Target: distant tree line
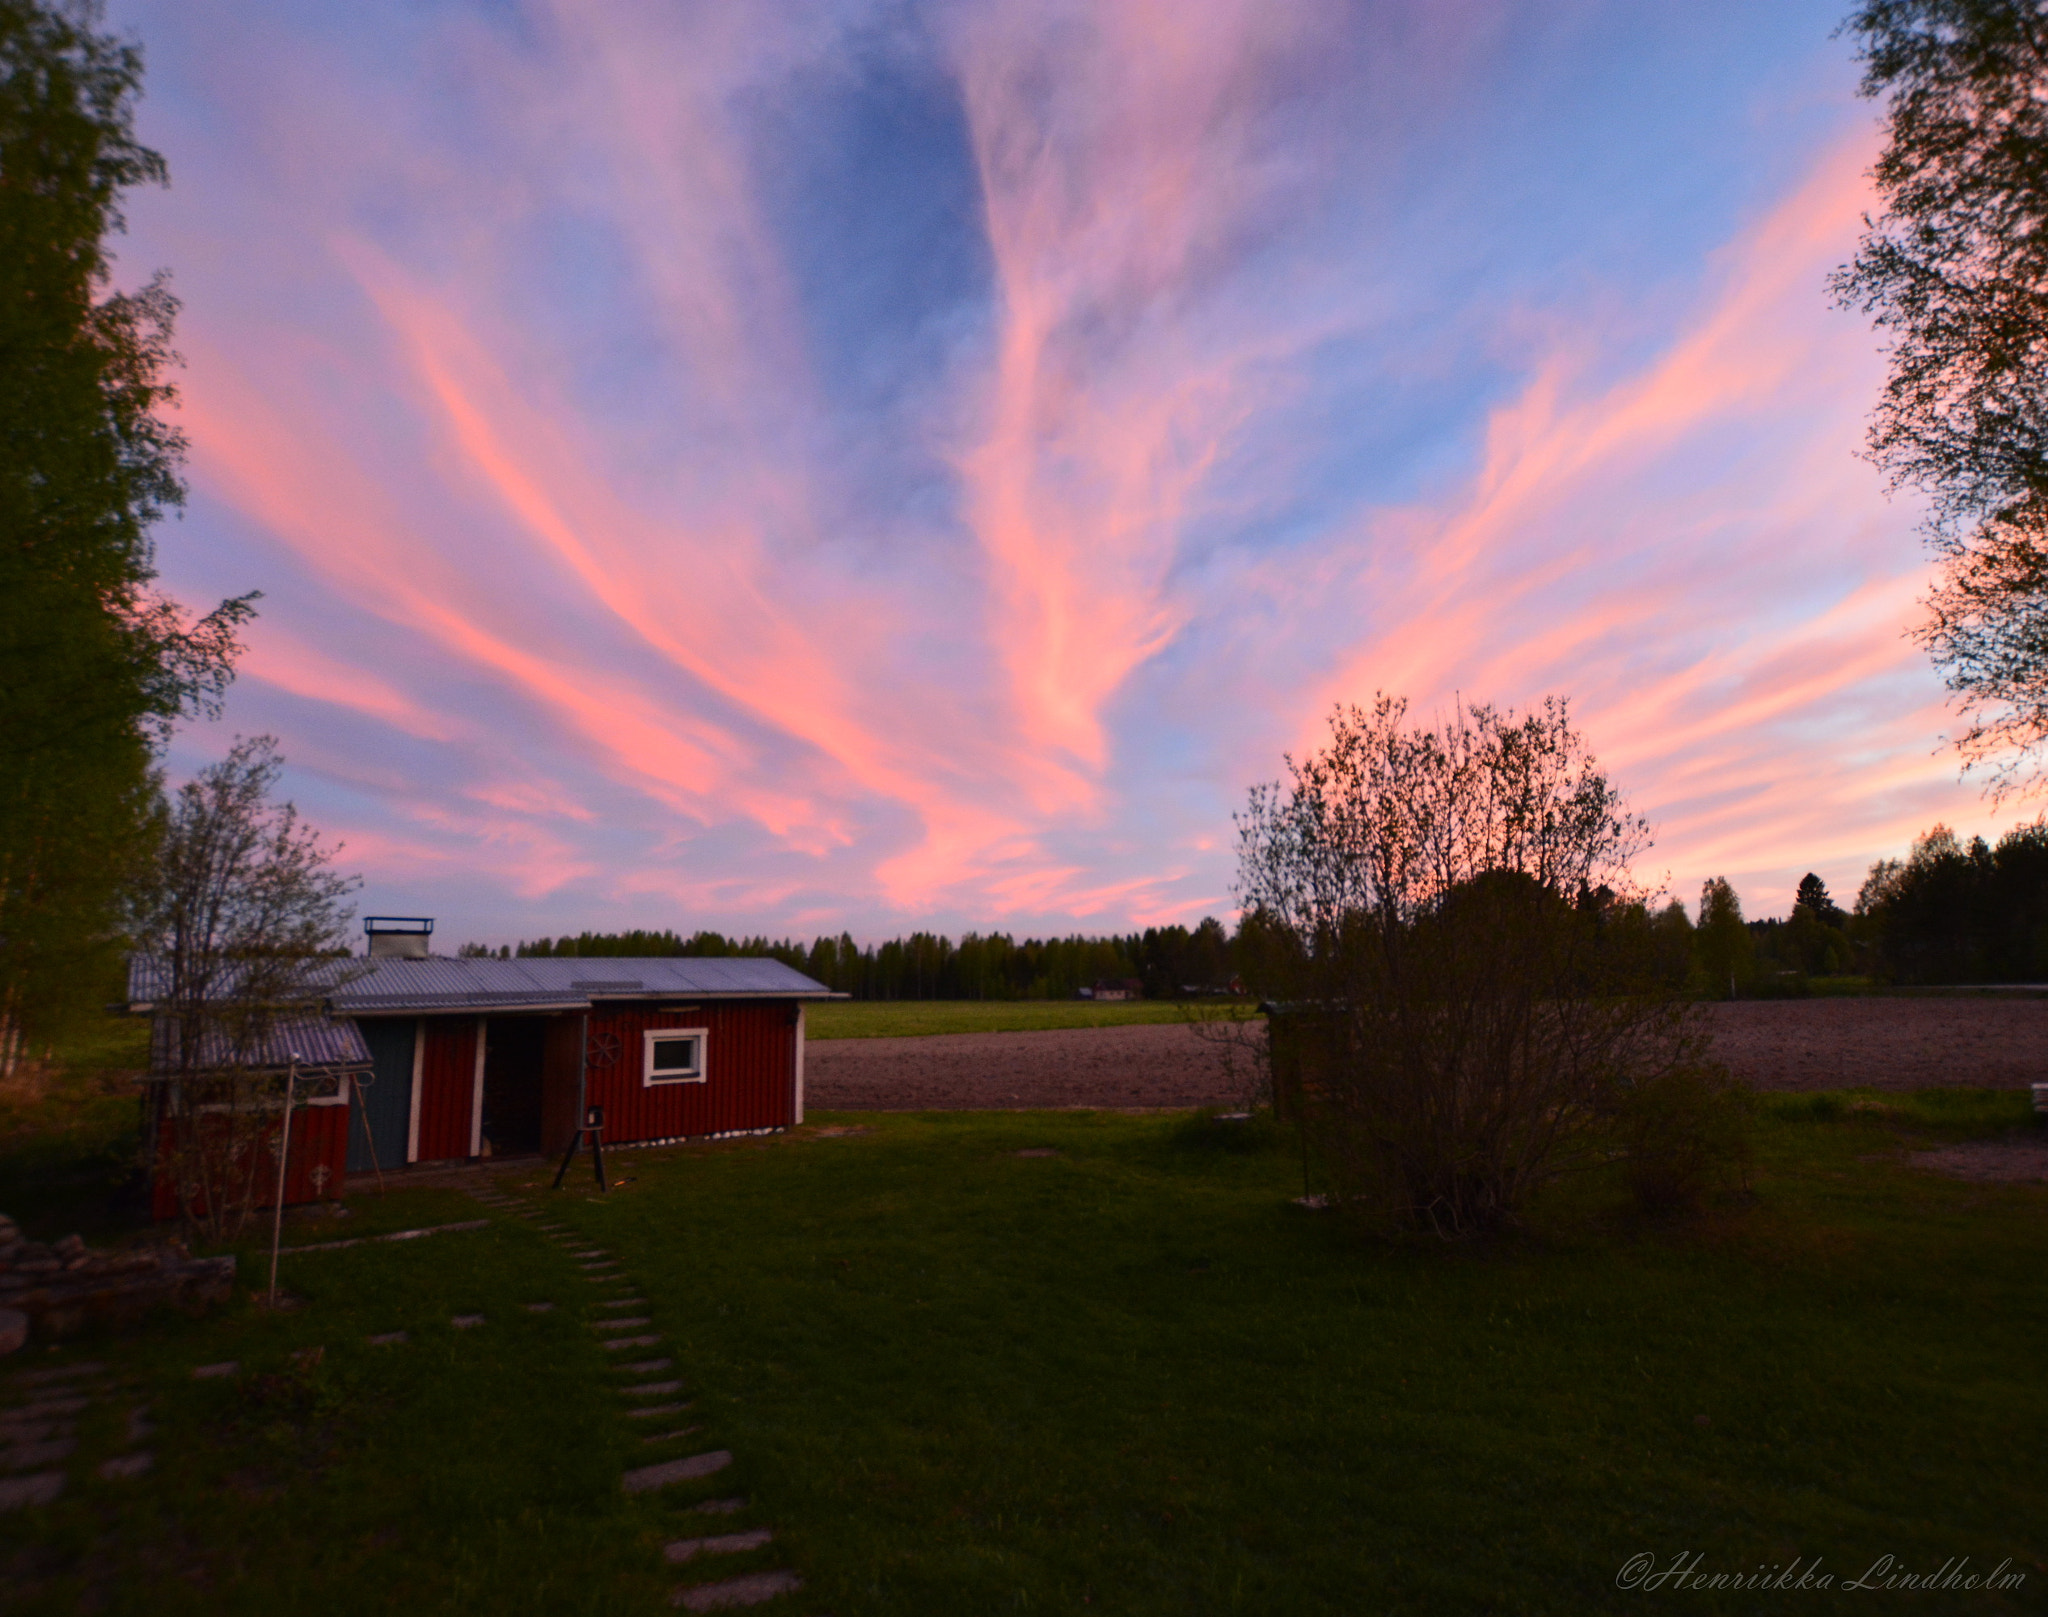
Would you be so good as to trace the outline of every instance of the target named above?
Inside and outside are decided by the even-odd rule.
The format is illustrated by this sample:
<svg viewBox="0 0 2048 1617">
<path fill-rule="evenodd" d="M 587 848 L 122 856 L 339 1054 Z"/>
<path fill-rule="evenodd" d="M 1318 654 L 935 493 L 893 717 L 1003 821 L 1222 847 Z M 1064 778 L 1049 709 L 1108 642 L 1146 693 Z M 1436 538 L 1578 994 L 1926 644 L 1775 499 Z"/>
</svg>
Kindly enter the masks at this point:
<svg viewBox="0 0 2048 1617">
<path fill-rule="evenodd" d="M 1597 893 L 1607 928 L 1639 938 L 1658 983 L 1704 998 L 1803 996 L 1820 980 L 1858 977 L 1900 986 L 2048 981 L 2048 818 L 2009 831 L 1995 845 L 1936 826 L 1917 840 L 1907 858 L 1873 864 L 1851 912 L 1841 908 L 1817 873 L 1803 876 L 1787 917 L 1746 919 L 1733 884 L 1718 876 L 1703 884 L 1696 920 L 1676 898 L 1661 908 Z M 1233 932 L 1217 919 L 1114 935 L 1018 940 L 1005 932 L 968 933 L 957 940 L 925 931 L 863 947 L 848 934 L 801 940 L 642 930 L 545 938 L 497 948 L 465 944 L 462 955 L 499 957 L 769 957 L 783 961 L 836 991 L 873 1000 L 1062 999 L 1105 984 L 1158 1000 L 1227 993 L 1256 972 L 1269 930 L 1256 910 Z"/>
<path fill-rule="evenodd" d="M 1809 993 L 1816 979 L 1854 977 L 1900 986 L 1978 983 L 2048 982 L 2048 818 L 2006 832 L 1995 845 L 1978 836 L 1966 842 L 1941 824 L 1917 838 L 1908 857 L 1873 864 L 1851 911 L 1840 908 L 1819 876 L 1809 872 L 1801 881 L 1789 916 L 1745 921 L 1734 888 L 1722 877 L 1704 884 L 1697 925 L 1674 902 L 1664 920 L 1674 933 L 1689 932 L 1694 991 L 1713 997 L 1773 997 Z"/>
<path fill-rule="evenodd" d="M 1228 992 L 1237 974 L 1237 942 L 1220 921 L 1210 916 L 1191 929 L 1176 925 L 1119 935 L 1018 940 L 1006 933 L 968 933 L 957 940 L 925 931 L 863 947 L 848 934 L 817 938 L 807 946 L 801 940 L 726 936 L 717 932 L 632 931 L 543 938 L 493 950 L 471 943 L 460 951 L 466 956 L 527 957 L 768 957 L 781 960 L 834 990 L 865 999 L 1061 999 L 1102 984 L 1160 999 Z"/>
</svg>

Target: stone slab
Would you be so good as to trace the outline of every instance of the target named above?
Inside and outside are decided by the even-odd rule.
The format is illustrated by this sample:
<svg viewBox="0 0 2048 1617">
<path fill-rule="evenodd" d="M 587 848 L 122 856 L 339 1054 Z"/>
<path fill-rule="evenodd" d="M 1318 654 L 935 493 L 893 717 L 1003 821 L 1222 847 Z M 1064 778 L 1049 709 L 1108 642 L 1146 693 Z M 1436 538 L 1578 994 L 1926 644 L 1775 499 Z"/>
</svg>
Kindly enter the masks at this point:
<svg viewBox="0 0 2048 1617">
<path fill-rule="evenodd" d="M 708 1555 L 742 1553 L 760 1548 L 771 1542 L 773 1536 L 770 1529 L 758 1528 L 741 1532 L 674 1541 L 664 1547 L 664 1556 L 671 1563 L 685 1563 L 700 1554 Z"/>
<path fill-rule="evenodd" d="M 219 1363 L 195 1367 L 192 1372 L 192 1379 L 214 1379 L 236 1376 L 239 1372 L 239 1361 L 226 1361 Z"/>
<path fill-rule="evenodd" d="M 646 1305 L 645 1298 L 608 1299 L 600 1302 L 595 1306 L 605 1309 L 619 1309 Z"/>
<path fill-rule="evenodd" d="M 32 1470 L 57 1464 L 68 1458 L 77 1448 L 76 1438 L 66 1436 L 38 1442 L 18 1444 L 0 1450 L 0 1471 L 13 1472 Z"/>
<path fill-rule="evenodd" d="M 107 1367 L 102 1363 L 82 1361 L 68 1365 L 20 1373 L 9 1378 L 9 1386 L 34 1387 L 81 1376 L 103 1373 Z"/>
<path fill-rule="evenodd" d="M 728 1467 L 733 1459 L 729 1450 L 717 1450 L 628 1470 L 622 1477 L 622 1488 L 628 1495 L 652 1491 L 678 1483 L 712 1475 Z"/>
<path fill-rule="evenodd" d="M 614 1366 L 620 1373 L 650 1374 L 672 1368 L 673 1362 L 672 1358 L 659 1358 Z"/>
<path fill-rule="evenodd" d="M 758 1605 L 803 1588 L 803 1579 L 793 1571 L 777 1570 L 744 1575 L 714 1583 L 679 1588 L 671 1598 L 672 1605 L 691 1612 L 704 1612 Z"/>
<path fill-rule="evenodd" d="M 730 1515 L 745 1509 L 749 1502 L 745 1496 L 734 1496 L 703 1501 L 687 1509 L 695 1513 Z"/>
<path fill-rule="evenodd" d="M 686 1402 L 674 1402 L 638 1408 L 625 1412 L 627 1419 L 647 1419 L 670 1415 L 687 1410 L 691 1405 Z"/>
<path fill-rule="evenodd" d="M 627 1397 L 640 1397 L 663 1396 L 680 1391 L 684 1385 L 681 1380 L 658 1381 L 620 1389 L 621 1395 Z"/>
<path fill-rule="evenodd" d="M 552 1302 L 538 1302 L 523 1305 L 528 1312 L 537 1313 L 552 1312 L 556 1305 Z"/>
<path fill-rule="evenodd" d="M 153 1466 L 153 1455 L 146 1451 L 112 1458 L 99 1465 L 97 1474 L 104 1480 L 127 1480 L 146 1474 Z"/>
<path fill-rule="evenodd" d="M 401 1345 L 408 1342 L 409 1336 L 406 1331 L 402 1330 L 371 1335 L 366 1338 L 368 1345 Z"/>
<path fill-rule="evenodd" d="M 700 1424 L 648 1436 L 642 1439 L 643 1445 L 657 1445 L 691 1437 L 701 1432 L 702 1428 Z"/>
<path fill-rule="evenodd" d="M 66 1476 L 62 1471 L 0 1479 L 0 1512 L 52 1502 L 62 1493 Z"/>
<path fill-rule="evenodd" d="M 637 1329 L 652 1324 L 651 1317 L 641 1316 L 637 1317 L 604 1320 L 591 1323 L 590 1330 L 604 1332 Z"/>
<path fill-rule="evenodd" d="M 659 1335 L 645 1335 L 641 1336 L 626 1337 L 605 1341 L 600 1344 L 606 1351 L 615 1351 L 635 1347 L 658 1345 L 662 1340 Z"/>
<path fill-rule="evenodd" d="M 452 1316 L 450 1323 L 454 1329 L 471 1329 L 482 1326 L 486 1321 L 485 1316 L 480 1314 Z"/>
<path fill-rule="evenodd" d="M 90 1406 L 91 1399 L 84 1396 L 66 1396 L 55 1392 L 30 1399 L 19 1411 L 20 1416 L 31 1419 L 46 1419 L 80 1413 Z"/>
</svg>

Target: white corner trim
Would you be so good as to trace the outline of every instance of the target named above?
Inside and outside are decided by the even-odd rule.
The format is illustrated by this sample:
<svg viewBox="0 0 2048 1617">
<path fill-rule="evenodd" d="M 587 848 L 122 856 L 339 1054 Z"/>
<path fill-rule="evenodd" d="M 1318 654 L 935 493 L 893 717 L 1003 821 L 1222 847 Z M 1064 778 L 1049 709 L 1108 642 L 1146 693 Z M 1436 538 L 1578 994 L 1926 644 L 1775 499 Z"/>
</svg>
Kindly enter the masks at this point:
<svg viewBox="0 0 2048 1617">
<path fill-rule="evenodd" d="M 794 1090 L 793 1126 L 800 1126 L 804 1123 L 805 1109 L 805 1004 L 801 1000 L 797 1004 L 797 1016 L 795 1036 L 793 1092 Z"/>
<path fill-rule="evenodd" d="M 409 1164 L 418 1160 L 418 1141 L 425 1044 L 425 1018 L 414 1018 L 415 1036 L 413 1055 L 406 1160 Z"/>
<path fill-rule="evenodd" d="M 476 1045 L 474 1065 L 471 1122 L 468 1155 L 475 1158 L 481 1154 L 481 1117 L 484 1083 L 487 1025 L 487 1018 L 480 1016 L 476 1020 Z"/>
</svg>

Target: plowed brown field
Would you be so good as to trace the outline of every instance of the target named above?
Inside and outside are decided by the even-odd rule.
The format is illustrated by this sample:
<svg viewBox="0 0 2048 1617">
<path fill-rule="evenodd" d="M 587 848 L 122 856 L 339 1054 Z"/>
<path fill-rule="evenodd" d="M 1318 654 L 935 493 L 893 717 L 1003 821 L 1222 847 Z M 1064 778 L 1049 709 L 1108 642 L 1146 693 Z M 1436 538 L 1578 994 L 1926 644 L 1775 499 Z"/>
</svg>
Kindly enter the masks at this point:
<svg viewBox="0 0 2048 1617">
<path fill-rule="evenodd" d="M 818 1109 L 1178 1108 L 1240 1105 L 1245 1093 L 1246 1054 L 1239 1050 L 1231 1073 L 1228 1047 L 1187 1026 L 1167 1024 L 1067 1030 L 820 1041 L 806 1052 L 808 1103 Z M 2048 999 L 1962 996 L 1930 998 L 1864 998 L 1718 1004 L 1707 1008 L 1717 1055 L 1739 1079 L 1758 1088 L 1803 1090 L 1861 1086 L 1900 1090 L 1951 1085 L 2013 1088 L 2048 1079 Z"/>
</svg>

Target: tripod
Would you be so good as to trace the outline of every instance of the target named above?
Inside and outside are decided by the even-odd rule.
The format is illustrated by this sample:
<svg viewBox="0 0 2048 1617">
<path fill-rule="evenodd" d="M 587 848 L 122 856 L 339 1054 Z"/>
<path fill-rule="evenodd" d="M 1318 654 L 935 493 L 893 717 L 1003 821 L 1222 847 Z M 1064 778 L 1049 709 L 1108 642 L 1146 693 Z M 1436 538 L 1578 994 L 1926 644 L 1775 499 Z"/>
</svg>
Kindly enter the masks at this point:
<svg viewBox="0 0 2048 1617">
<path fill-rule="evenodd" d="M 596 1179 L 601 1193 L 608 1194 L 608 1184 L 602 1158 L 602 1134 L 604 1126 L 604 1108 L 600 1105 L 590 1105 L 585 1111 L 583 1125 L 576 1131 L 553 1180 L 552 1189 L 559 1189 L 578 1150 L 587 1135 L 592 1149 Z"/>
</svg>

